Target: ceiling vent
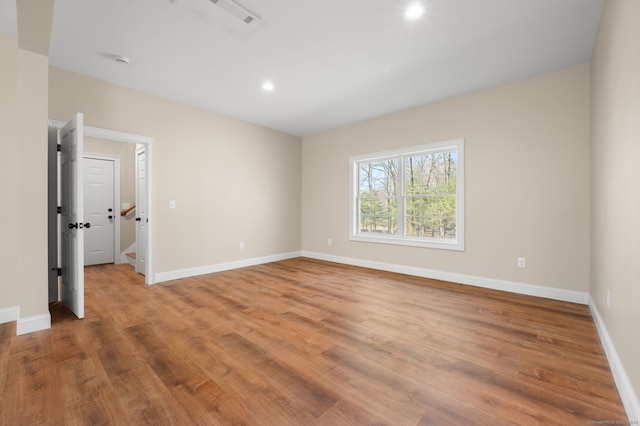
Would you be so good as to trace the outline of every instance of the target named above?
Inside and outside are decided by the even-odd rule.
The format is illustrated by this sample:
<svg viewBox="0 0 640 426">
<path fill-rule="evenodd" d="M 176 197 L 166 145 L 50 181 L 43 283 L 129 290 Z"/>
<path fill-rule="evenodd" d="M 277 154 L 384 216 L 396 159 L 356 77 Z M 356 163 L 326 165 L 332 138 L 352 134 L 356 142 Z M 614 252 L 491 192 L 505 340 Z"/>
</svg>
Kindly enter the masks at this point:
<svg viewBox="0 0 640 426">
<path fill-rule="evenodd" d="M 260 20 L 260 18 L 239 4 L 232 0 L 210 0 L 210 2 L 214 4 L 234 17 L 240 21 L 244 22 L 246 24 L 251 24 L 255 20 Z"/>
<path fill-rule="evenodd" d="M 256 28 L 261 22 L 261 18 L 233 0 L 168 0 L 173 4 L 181 7 L 187 10 L 192 14 L 202 19 L 211 25 L 228 30 L 233 33 L 237 34 L 241 34 L 249 32 Z"/>
</svg>

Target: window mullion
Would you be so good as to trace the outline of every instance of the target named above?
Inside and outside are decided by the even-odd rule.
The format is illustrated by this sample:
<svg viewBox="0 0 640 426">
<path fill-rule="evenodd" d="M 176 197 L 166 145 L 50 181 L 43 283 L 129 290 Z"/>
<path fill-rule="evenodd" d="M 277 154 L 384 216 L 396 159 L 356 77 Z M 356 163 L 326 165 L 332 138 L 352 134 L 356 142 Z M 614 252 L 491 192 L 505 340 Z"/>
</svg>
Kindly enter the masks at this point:
<svg viewBox="0 0 640 426">
<path fill-rule="evenodd" d="M 350 157 L 351 164 L 353 168 L 351 187 L 353 197 L 351 207 L 351 240 L 457 250 L 464 251 L 464 139 L 458 139 L 391 151 Z M 444 186 L 444 170 L 435 171 L 434 164 L 440 164 L 444 161 L 446 166 L 452 165 L 456 169 L 447 170 L 447 177 L 456 180 L 453 191 L 449 185 Z M 413 172 L 418 175 L 417 186 L 413 192 Z M 439 157 L 450 155 L 451 165 Z M 431 233 L 441 231 L 440 226 L 444 226 L 444 235 Z M 391 185 L 395 185 L 396 194 L 391 194 Z M 438 179 L 439 187 L 433 187 L 434 179 Z M 393 218 L 392 208 L 396 209 L 396 217 Z M 411 221 L 407 216 L 411 207 Z M 410 169 L 409 161 L 413 161 Z"/>
<path fill-rule="evenodd" d="M 398 191 L 397 198 L 397 210 L 398 236 L 404 238 L 405 236 L 405 216 L 406 218 L 405 209 L 406 209 L 405 202 L 405 180 L 404 176 L 405 172 L 405 156 L 400 156 L 398 160 L 398 177 L 399 182 L 397 184 Z"/>
</svg>

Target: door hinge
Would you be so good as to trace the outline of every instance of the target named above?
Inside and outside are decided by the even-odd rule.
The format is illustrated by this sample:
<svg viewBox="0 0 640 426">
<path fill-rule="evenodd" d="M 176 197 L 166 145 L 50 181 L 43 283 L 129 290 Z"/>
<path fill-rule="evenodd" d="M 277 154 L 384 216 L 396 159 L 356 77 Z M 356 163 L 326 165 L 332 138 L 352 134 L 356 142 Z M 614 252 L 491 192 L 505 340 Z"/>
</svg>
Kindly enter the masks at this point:
<svg viewBox="0 0 640 426">
<path fill-rule="evenodd" d="M 62 275 L 62 268 L 51 268 L 52 271 L 56 271 L 58 277 L 61 277 Z"/>
<path fill-rule="evenodd" d="M 57 144 L 57 152 L 61 152 L 62 149 L 61 144 Z"/>
<path fill-rule="evenodd" d="M 61 206 L 57 206 L 57 214 L 62 214 L 62 208 Z"/>
</svg>

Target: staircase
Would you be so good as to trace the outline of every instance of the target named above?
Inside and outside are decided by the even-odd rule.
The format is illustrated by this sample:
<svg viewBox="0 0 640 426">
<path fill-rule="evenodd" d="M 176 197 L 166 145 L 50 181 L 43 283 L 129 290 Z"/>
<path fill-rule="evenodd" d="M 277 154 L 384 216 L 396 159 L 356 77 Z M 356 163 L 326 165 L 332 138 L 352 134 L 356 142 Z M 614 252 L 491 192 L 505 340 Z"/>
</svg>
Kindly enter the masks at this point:
<svg viewBox="0 0 640 426">
<path fill-rule="evenodd" d="M 136 253 L 134 252 L 132 253 L 126 253 L 126 258 L 128 263 L 133 266 L 135 267 L 136 259 Z"/>
</svg>

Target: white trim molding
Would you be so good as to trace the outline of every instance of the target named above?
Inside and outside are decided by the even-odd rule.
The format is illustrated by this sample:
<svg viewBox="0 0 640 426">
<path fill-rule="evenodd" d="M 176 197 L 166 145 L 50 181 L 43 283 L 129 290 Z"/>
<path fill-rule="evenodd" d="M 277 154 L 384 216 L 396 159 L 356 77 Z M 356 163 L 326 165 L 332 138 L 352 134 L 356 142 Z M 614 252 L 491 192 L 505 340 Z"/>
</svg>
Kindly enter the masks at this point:
<svg viewBox="0 0 640 426">
<path fill-rule="evenodd" d="M 630 424 L 637 424 L 640 420 L 640 403 L 629 378 L 620 359 L 602 318 L 593 299 L 589 296 L 589 305 L 599 337 L 611 370 L 613 378 L 618 390 Z"/>
<path fill-rule="evenodd" d="M 87 136 L 104 139 L 108 139 L 122 142 L 148 144 L 153 144 L 155 140 L 153 137 L 138 135 L 112 130 L 84 125 L 84 134 Z M 66 123 L 65 121 L 49 119 L 49 124 L 59 129 L 63 127 Z"/>
<path fill-rule="evenodd" d="M 51 317 L 49 313 L 45 314 L 29 317 L 25 318 L 18 318 L 16 326 L 16 335 L 21 335 L 43 330 L 50 329 L 51 327 Z"/>
<path fill-rule="evenodd" d="M 464 138 L 430 143 L 422 145 L 380 152 L 349 156 L 350 179 L 349 183 L 350 197 L 349 212 L 350 240 L 365 242 L 435 248 L 440 249 L 464 251 Z M 379 163 L 389 161 L 397 164 L 397 173 L 393 176 L 384 172 L 385 178 L 395 181 L 396 193 L 384 195 L 382 199 L 395 200 L 397 211 L 395 217 L 397 224 L 396 231 L 387 230 L 389 233 L 381 233 L 362 230 L 360 222 L 360 200 L 373 200 L 378 199 L 380 194 L 373 197 L 368 196 L 362 197 L 360 193 L 360 173 L 362 164 Z M 405 225 L 409 214 L 405 205 L 407 200 L 415 196 L 424 197 L 439 197 L 455 198 L 455 236 L 451 238 L 436 238 L 423 236 L 407 235 Z M 405 176 L 406 165 L 412 158 L 447 152 L 455 152 L 455 163 L 456 191 L 451 193 L 440 193 L 440 188 L 436 194 L 409 195 L 410 191 L 405 186 Z"/>
<path fill-rule="evenodd" d="M 300 251 L 248 259 L 222 263 L 204 266 L 165 272 L 157 272 L 155 278 L 155 283 L 158 283 L 201 275 L 219 272 L 251 266 L 279 261 L 298 257 L 302 256 Z"/>
<path fill-rule="evenodd" d="M 303 251 L 302 256 L 316 259 L 368 268 L 445 281 L 490 289 L 498 290 L 580 304 L 588 305 L 588 293 L 537 285 L 520 283 L 502 280 L 420 268 L 345 257 L 336 256 L 313 252 Z"/>
<path fill-rule="evenodd" d="M 147 166 L 148 186 L 147 190 L 148 204 L 148 238 L 147 257 L 148 269 L 144 280 L 148 284 L 155 284 L 155 278 L 156 263 L 155 220 L 155 138 L 85 125 L 83 129 L 85 136 L 137 144 L 145 144 L 147 152 Z M 63 127 L 66 123 L 62 121 L 50 119 L 49 125 L 59 128 Z"/>
<path fill-rule="evenodd" d="M 18 320 L 19 316 L 19 308 L 20 307 L 16 306 L 15 307 L 11 307 L 0 309 L 0 324 L 16 321 Z"/>
</svg>

